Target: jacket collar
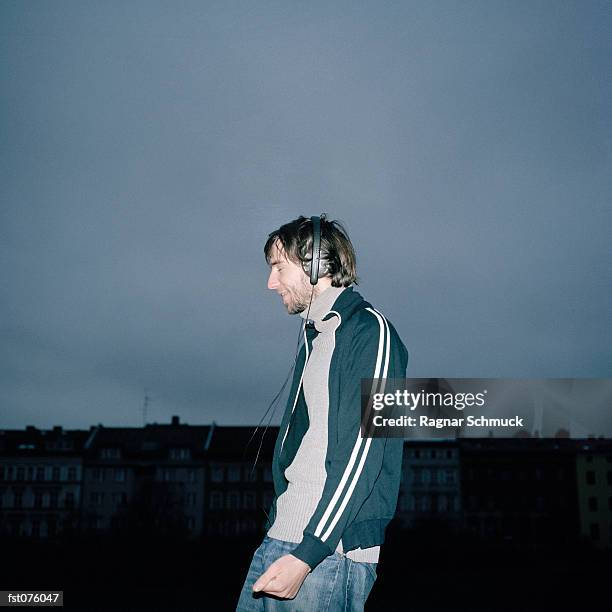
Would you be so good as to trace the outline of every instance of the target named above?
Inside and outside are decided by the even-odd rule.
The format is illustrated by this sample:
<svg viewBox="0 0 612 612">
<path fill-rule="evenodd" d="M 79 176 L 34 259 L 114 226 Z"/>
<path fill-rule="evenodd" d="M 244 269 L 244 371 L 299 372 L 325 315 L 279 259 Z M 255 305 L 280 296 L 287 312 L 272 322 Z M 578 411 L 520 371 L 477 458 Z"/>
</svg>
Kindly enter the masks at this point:
<svg viewBox="0 0 612 612">
<path fill-rule="evenodd" d="M 346 288 L 342 287 L 330 287 L 323 292 L 312 302 L 308 318 L 314 322 L 317 331 L 322 331 L 325 326 L 320 324 L 330 320 L 334 316 L 339 317 L 338 326 L 347 320 L 356 310 L 369 305 L 358 292 L 354 291 L 353 285 Z M 308 308 L 299 314 L 304 319 L 306 319 Z"/>
<path fill-rule="evenodd" d="M 313 300 L 310 306 L 310 309 L 307 308 L 299 314 L 305 320 L 308 314 L 308 319 L 314 321 L 315 323 L 321 321 L 332 311 L 334 303 L 335 303 L 340 295 L 345 289 L 344 287 L 335 287 L 331 286 L 326 289 Z"/>
</svg>

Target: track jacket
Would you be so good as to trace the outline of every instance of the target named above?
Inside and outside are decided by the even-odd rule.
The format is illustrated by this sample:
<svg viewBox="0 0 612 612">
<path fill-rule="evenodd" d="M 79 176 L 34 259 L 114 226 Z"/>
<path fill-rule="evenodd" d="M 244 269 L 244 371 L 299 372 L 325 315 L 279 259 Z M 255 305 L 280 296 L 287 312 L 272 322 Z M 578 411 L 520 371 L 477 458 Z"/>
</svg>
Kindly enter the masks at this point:
<svg viewBox="0 0 612 612">
<path fill-rule="evenodd" d="M 339 324 L 335 331 L 335 346 L 331 359 L 328 381 L 329 403 L 325 468 L 327 473 L 321 497 L 304 531 L 302 540 L 291 553 L 314 569 L 323 559 L 335 551 L 341 538 L 344 552 L 359 548 L 365 549 L 383 544 L 385 528 L 395 513 L 401 475 L 403 439 L 362 438 L 360 430 L 361 410 L 361 379 L 378 379 L 377 392 L 383 392 L 385 378 L 404 378 L 409 355 L 393 326 L 351 287 L 341 292 L 330 311 L 322 318 L 339 317 Z M 275 494 L 269 517 L 268 529 L 275 522 L 277 498 L 287 489 L 288 481 L 284 474 L 286 468 L 291 465 L 309 425 L 308 412 L 302 387 L 303 372 L 312 346 L 312 334 L 305 334 L 305 342 L 298 356 L 289 397 L 275 446 L 272 464 Z"/>
</svg>

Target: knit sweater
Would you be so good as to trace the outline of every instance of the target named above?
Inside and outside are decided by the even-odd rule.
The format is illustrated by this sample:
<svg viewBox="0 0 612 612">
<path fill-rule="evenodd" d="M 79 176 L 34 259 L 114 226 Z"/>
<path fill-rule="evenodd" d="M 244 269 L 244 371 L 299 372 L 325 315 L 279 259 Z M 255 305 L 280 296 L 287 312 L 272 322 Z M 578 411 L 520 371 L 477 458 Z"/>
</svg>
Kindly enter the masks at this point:
<svg viewBox="0 0 612 612">
<path fill-rule="evenodd" d="M 344 288 L 329 287 L 313 300 L 310 311 L 305 310 L 300 314 L 305 320 L 307 315 L 313 323 L 317 334 L 312 341 L 312 349 L 303 372 L 303 391 L 307 406 L 310 425 L 304 436 L 293 461 L 285 470 L 284 474 L 288 482 L 287 490 L 277 499 L 277 514 L 274 524 L 268 532 L 268 536 L 281 540 L 298 543 L 302 540 L 303 532 L 321 497 L 327 475 L 325 465 L 328 435 L 329 389 L 329 370 L 331 358 L 335 347 L 335 332 L 340 322 L 339 318 L 333 317 L 326 321 L 321 320 L 331 309 Z M 345 555 L 354 561 L 378 563 L 380 545 L 364 549 L 359 548 L 350 551 Z M 343 554 L 342 539 L 336 547 L 336 552 Z"/>
</svg>

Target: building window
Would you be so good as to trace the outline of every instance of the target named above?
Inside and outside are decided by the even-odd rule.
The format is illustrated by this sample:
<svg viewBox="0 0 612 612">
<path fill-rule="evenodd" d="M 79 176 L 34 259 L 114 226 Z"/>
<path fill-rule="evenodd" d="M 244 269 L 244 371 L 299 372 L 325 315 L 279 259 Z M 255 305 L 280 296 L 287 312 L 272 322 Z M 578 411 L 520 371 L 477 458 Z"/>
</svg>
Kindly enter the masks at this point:
<svg viewBox="0 0 612 612">
<path fill-rule="evenodd" d="M 16 490 L 13 492 L 14 500 L 13 504 L 15 508 L 21 508 L 23 504 L 23 491 L 21 490 Z"/>
<path fill-rule="evenodd" d="M 227 505 L 227 509 L 231 510 L 240 508 L 240 494 L 235 491 L 230 491 L 227 495 L 227 500 L 226 498 Z"/>
<path fill-rule="evenodd" d="M 30 481 L 34 480 L 34 466 L 28 466 L 27 471 L 27 480 Z"/>
<path fill-rule="evenodd" d="M 598 501 L 596 497 L 589 497 L 588 501 L 589 511 L 593 511 L 591 512 L 597 511 L 598 507 Z"/>
<path fill-rule="evenodd" d="M 58 496 L 58 491 L 54 490 L 50 492 L 50 507 L 53 508 L 57 508 L 58 506 L 58 500 L 59 494 Z"/>
<path fill-rule="evenodd" d="M 231 482 L 239 482 L 240 480 L 240 471 L 241 473 L 240 466 L 238 466 L 233 465 L 228 468 L 228 481 Z"/>
<path fill-rule="evenodd" d="M 104 479 L 104 470 L 100 468 L 94 468 L 92 471 L 92 480 L 98 482 L 102 482 Z"/>
<path fill-rule="evenodd" d="M 455 471 L 441 468 L 438 471 L 438 484 L 453 484 L 455 481 Z"/>
<path fill-rule="evenodd" d="M 25 477 L 25 470 L 23 466 L 18 466 L 16 472 L 16 480 L 19 481 L 23 481 Z"/>
<path fill-rule="evenodd" d="M 42 466 L 38 466 L 36 469 L 36 480 L 40 481 L 44 481 L 45 479 L 45 468 Z"/>
<path fill-rule="evenodd" d="M 120 459 L 120 448 L 102 448 L 100 454 L 100 459 Z"/>
<path fill-rule="evenodd" d="M 68 468 L 67 477 L 68 481 L 73 481 L 77 480 L 77 471 L 75 467 L 70 467 Z"/>
<path fill-rule="evenodd" d="M 99 506 L 103 505 L 104 496 L 104 492 L 91 492 L 90 495 L 90 504 L 92 505 Z"/>
<path fill-rule="evenodd" d="M 190 448 L 171 448 L 170 451 L 170 460 L 189 460 L 191 456 Z"/>
<path fill-rule="evenodd" d="M 431 509 L 431 499 L 429 495 L 425 494 L 423 495 L 422 495 L 419 501 L 420 502 L 419 504 L 421 512 L 429 512 Z"/>
<path fill-rule="evenodd" d="M 42 508 L 43 504 L 43 496 L 42 491 L 36 491 L 34 497 L 34 507 L 37 508 Z"/>
<path fill-rule="evenodd" d="M 52 480 L 56 481 L 60 480 L 60 470 L 59 466 L 54 466 L 52 469 Z"/>
<path fill-rule="evenodd" d="M 112 501 L 115 506 L 125 506 L 127 503 L 127 494 L 124 492 L 120 492 L 116 493 L 113 493 Z"/>
<path fill-rule="evenodd" d="M 244 468 L 244 480 L 247 482 L 253 482 L 257 481 L 257 471 L 258 471 L 256 467 L 254 469 L 250 466 L 248 466 Z"/>
<path fill-rule="evenodd" d="M 224 478 L 223 467 L 217 466 L 211 468 L 211 481 L 214 482 L 223 482 Z"/>
<path fill-rule="evenodd" d="M 437 503 L 437 508 L 438 512 L 446 512 L 448 509 L 448 499 L 446 495 L 442 494 L 438 496 Z"/>
<path fill-rule="evenodd" d="M 409 494 L 405 496 L 405 509 L 410 512 L 414 512 L 415 510 L 415 495 L 413 494 Z"/>
<path fill-rule="evenodd" d="M 273 480 L 272 470 L 271 467 L 266 467 L 264 468 L 263 477 L 265 482 L 272 482 Z"/>
<path fill-rule="evenodd" d="M 75 497 L 73 492 L 69 491 L 70 492 L 66 492 L 64 499 L 64 504 L 66 508 L 73 508 L 75 504 Z"/>
<path fill-rule="evenodd" d="M 453 511 L 455 512 L 459 512 L 461 508 L 460 499 L 461 498 L 457 495 L 453 496 L 452 495 L 453 503 Z"/>
<path fill-rule="evenodd" d="M 212 491 L 210 495 L 209 505 L 211 510 L 219 510 L 223 508 L 223 496 L 221 492 L 217 491 Z"/>
<path fill-rule="evenodd" d="M 256 500 L 256 493 L 253 491 L 245 491 L 244 494 L 244 508 L 247 509 L 253 509 L 255 508 Z"/>
<path fill-rule="evenodd" d="M 114 478 L 115 482 L 124 482 L 125 480 L 125 469 L 123 468 L 115 468 L 114 473 Z"/>
<path fill-rule="evenodd" d="M 590 535 L 591 539 L 595 540 L 599 540 L 600 536 L 600 532 L 599 525 L 598 523 L 591 523 L 590 526 Z"/>
<path fill-rule="evenodd" d="M 596 482 L 595 476 L 595 472 L 591 470 L 590 470 L 586 472 L 586 483 L 590 485 L 594 485 Z"/>
<path fill-rule="evenodd" d="M 421 475 L 422 482 L 425 486 L 431 482 L 431 473 L 429 469 L 423 469 Z"/>
<path fill-rule="evenodd" d="M 167 482 L 176 480 L 176 470 L 172 468 L 160 468 L 159 474 L 161 480 Z M 125 479 L 125 473 L 124 475 L 124 481 Z"/>
<path fill-rule="evenodd" d="M 195 469 L 189 469 L 187 473 L 188 481 L 194 483 L 192 482 L 196 482 L 197 478 L 196 471 Z"/>
</svg>

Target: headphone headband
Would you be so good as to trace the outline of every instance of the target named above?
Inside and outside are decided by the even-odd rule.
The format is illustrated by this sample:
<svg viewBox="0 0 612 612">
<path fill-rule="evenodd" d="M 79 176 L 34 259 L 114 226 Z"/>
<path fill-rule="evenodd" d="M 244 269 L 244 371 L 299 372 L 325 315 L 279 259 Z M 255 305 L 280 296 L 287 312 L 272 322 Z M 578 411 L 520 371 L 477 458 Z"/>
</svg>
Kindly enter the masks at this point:
<svg viewBox="0 0 612 612">
<path fill-rule="evenodd" d="M 321 217 L 317 216 L 312 216 L 311 221 L 313 224 L 313 234 L 312 253 L 310 271 L 310 281 L 311 285 L 316 285 L 318 281 L 320 259 L 321 239 Z"/>
</svg>

